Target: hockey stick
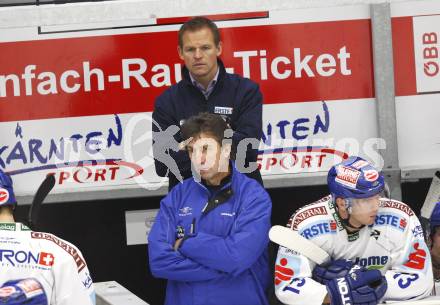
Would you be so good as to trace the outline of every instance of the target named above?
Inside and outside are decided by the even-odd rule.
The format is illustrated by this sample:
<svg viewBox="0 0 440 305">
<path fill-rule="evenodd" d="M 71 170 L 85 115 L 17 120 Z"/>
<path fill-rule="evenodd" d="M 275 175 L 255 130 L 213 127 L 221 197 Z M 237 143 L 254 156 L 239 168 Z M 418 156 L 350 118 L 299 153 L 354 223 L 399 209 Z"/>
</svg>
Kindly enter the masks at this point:
<svg viewBox="0 0 440 305">
<path fill-rule="evenodd" d="M 429 221 L 432 213 L 435 207 L 435 204 L 440 201 L 440 171 L 436 171 L 431 183 L 428 193 L 426 197 L 423 205 L 421 209 L 421 218 L 420 220 L 425 232 L 429 232 Z"/>
<path fill-rule="evenodd" d="M 280 225 L 276 225 L 270 228 L 269 237 L 271 241 L 280 245 L 284 247 L 295 251 L 305 256 L 319 265 L 324 265 L 330 262 L 331 259 L 327 252 L 312 242 L 303 237 L 296 232 L 289 228 Z"/>
<path fill-rule="evenodd" d="M 39 187 L 34 197 L 29 210 L 28 219 L 28 223 L 30 228 L 33 229 L 37 222 L 40 209 L 43 202 L 49 193 L 53 188 L 55 184 L 55 178 L 53 174 L 48 174 Z"/>
</svg>

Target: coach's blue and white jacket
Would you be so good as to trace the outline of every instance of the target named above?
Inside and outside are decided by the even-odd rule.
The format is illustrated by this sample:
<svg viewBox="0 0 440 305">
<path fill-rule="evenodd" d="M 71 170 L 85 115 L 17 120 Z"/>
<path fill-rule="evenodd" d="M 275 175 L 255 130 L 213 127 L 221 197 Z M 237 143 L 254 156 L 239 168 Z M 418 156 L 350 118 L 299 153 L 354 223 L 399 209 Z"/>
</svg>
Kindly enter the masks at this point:
<svg viewBox="0 0 440 305">
<path fill-rule="evenodd" d="M 233 167 L 231 181 L 223 186 L 214 196 L 220 201 L 210 200 L 214 209 L 202 211 L 212 196 L 206 187 L 190 178 L 179 184 L 162 200 L 159 212 L 148 238 L 150 269 L 154 276 L 168 279 L 165 305 L 268 305 L 266 293 L 271 281 L 269 271 L 267 250 L 271 211 L 271 200 L 264 188 L 256 181 L 240 173 Z M 173 246 L 177 237 L 175 232 L 187 236 L 178 251 L 173 251 Z"/>
</svg>

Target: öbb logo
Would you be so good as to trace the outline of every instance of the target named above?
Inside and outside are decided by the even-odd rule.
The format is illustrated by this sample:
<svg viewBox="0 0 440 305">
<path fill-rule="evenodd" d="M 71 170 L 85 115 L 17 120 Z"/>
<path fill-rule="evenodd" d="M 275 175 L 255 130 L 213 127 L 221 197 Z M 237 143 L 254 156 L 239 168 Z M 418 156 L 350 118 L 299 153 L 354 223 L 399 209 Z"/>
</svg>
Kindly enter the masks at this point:
<svg viewBox="0 0 440 305">
<path fill-rule="evenodd" d="M 438 75 L 439 71 L 439 65 L 438 61 L 439 57 L 439 49 L 437 44 L 438 42 L 437 34 L 434 32 L 430 33 L 424 33 L 422 36 L 423 47 L 423 51 L 424 73 L 430 77 L 434 77 Z"/>
</svg>

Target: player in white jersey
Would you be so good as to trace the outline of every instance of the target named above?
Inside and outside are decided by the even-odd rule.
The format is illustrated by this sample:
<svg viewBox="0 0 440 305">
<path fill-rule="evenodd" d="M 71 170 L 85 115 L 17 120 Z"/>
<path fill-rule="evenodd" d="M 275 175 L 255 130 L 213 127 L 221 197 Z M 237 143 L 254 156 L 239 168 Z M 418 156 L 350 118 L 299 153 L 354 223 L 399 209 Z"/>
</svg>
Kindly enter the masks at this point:
<svg viewBox="0 0 440 305">
<path fill-rule="evenodd" d="M 13 191 L 11 178 L 0 169 L 0 304 L 34 304 L 43 305 L 46 298 L 47 305 L 95 305 L 95 294 L 92 280 L 85 261 L 80 251 L 72 244 L 59 238 L 52 234 L 32 231 L 24 224 L 15 222 L 13 215 L 13 211 L 16 205 L 16 201 Z M 42 288 L 46 297 L 42 298 Z"/>
<path fill-rule="evenodd" d="M 424 240 L 423 231 L 418 219 L 409 206 L 396 200 L 380 197 L 384 187 L 384 178 L 371 164 L 359 157 L 352 157 L 332 167 L 328 174 L 328 186 L 332 194 L 316 202 L 299 209 L 290 219 L 288 226 L 326 251 L 333 258 L 329 266 L 319 266 L 301 254 L 282 247 L 279 248 L 275 269 L 275 292 L 279 300 L 286 304 L 310 305 L 321 304 L 344 305 L 353 304 L 374 305 L 386 300 L 397 300 L 420 299 L 430 295 L 433 285 L 433 277 L 430 253 Z"/>
<path fill-rule="evenodd" d="M 440 286 L 440 202 L 438 202 L 433 210 L 432 214 L 430 218 L 430 230 L 429 234 L 430 244 L 430 249 L 432 258 L 434 278 L 436 283 L 436 294 L 438 295 L 440 294 L 440 290 L 438 286 Z"/>
</svg>

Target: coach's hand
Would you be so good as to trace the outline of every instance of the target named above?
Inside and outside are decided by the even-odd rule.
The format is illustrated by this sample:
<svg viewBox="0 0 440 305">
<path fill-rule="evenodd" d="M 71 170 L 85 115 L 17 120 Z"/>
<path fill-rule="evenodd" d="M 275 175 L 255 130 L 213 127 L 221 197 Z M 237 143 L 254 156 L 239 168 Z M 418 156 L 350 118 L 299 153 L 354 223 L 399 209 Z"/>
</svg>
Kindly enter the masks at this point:
<svg viewBox="0 0 440 305">
<path fill-rule="evenodd" d="M 330 265 L 326 266 L 317 265 L 314 269 L 312 274 L 312 278 L 316 281 L 320 283 L 325 285 L 331 280 L 337 278 L 344 277 L 350 270 L 353 266 L 353 261 L 344 259 L 340 259 L 331 262 Z"/>
<path fill-rule="evenodd" d="M 332 305 L 344 305 L 348 304 L 353 305 L 374 305 L 378 304 L 385 293 L 387 289 L 387 283 L 385 277 L 377 270 L 371 270 L 367 271 L 365 268 L 355 265 L 345 276 L 333 279 L 328 282 L 327 286 L 330 296 Z"/>
</svg>

